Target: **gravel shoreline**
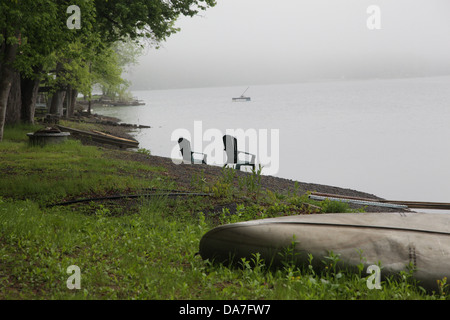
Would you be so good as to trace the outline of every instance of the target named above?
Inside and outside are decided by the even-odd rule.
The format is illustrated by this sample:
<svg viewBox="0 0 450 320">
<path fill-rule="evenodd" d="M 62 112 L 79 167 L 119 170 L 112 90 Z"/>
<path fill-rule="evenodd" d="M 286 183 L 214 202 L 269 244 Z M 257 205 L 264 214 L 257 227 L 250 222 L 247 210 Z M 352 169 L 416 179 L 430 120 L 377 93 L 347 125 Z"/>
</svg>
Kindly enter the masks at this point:
<svg viewBox="0 0 450 320">
<path fill-rule="evenodd" d="M 109 154 L 113 157 L 129 161 L 137 161 L 142 162 L 151 166 L 157 166 L 165 168 L 169 178 L 176 182 L 180 190 L 189 191 L 192 187 L 192 181 L 197 177 L 203 177 L 208 183 L 217 180 L 222 174 L 222 167 L 217 166 L 196 164 L 194 165 L 173 163 L 172 159 L 158 156 L 144 154 L 129 150 L 125 150 L 112 146 L 87 140 L 82 140 L 83 144 L 95 145 L 110 150 Z M 266 189 L 273 192 L 282 193 L 292 192 L 296 189 L 299 195 L 309 192 L 315 192 L 340 195 L 343 196 L 367 198 L 368 199 L 383 199 L 375 195 L 361 191 L 333 186 L 303 182 L 272 176 L 262 175 L 260 181 L 262 189 Z M 132 138 L 130 131 L 130 127 L 114 125 L 110 125 L 111 121 L 118 123 L 121 120 L 105 116 L 93 115 L 89 119 L 100 126 L 103 132 L 124 138 Z M 365 211 L 370 212 L 397 212 L 406 210 L 375 206 L 365 206 Z M 241 177 L 249 173 L 242 171 L 238 171 L 237 176 Z M 361 205 L 349 204 L 353 208 L 360 208 Z"/>
<path fill-rule="evenodd" d="M 217 166 L 196 164 L 195 165 L 185 164 L 174 164 L 171 159 L 163 157 L 148 155 L 127 151 L 114 152 L 112 156 L 121 159 L 131 161 L 139 161 L 147 164 L 150 166 L 155 166 L 164 167 L 167 171 L 167 176 L 174 180 L 181 190 L 190 191 L 192 188 L 192 181 L 197 177 L 202 177 L 208 182 L 216 181 L 222 174 L 222 167 Z M 309 183 L 271 176 L 262 175 L 260 183 L 263 190 L 268 190 L 279 193 L 292 193 L 295 189 L 299 195 L 309 192 L 318 192 L 353 197 L 358 197 L 376 200 L 381 198 L 375 195 L 364 192 L 351 189 L 319 184 Z M 377 206 L 364 206 L 366 212 L 396 212 L 405 210 L 389 208 Z M 243 171 L 238 171 L 236 176 L 241 177 L 244 175 L 251 174 Z M 350 207 L 355 209 L 364 207 L 360 205 L 350 204 Z"/>
</svg>

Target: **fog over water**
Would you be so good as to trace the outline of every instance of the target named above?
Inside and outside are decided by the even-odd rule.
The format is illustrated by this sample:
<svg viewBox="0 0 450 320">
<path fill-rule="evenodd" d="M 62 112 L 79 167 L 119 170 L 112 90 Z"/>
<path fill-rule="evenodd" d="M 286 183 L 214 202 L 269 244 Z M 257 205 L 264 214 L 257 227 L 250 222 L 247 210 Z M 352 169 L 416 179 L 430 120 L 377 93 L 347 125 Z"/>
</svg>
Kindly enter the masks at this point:
<svg viewBox="0 0 450 320">
<path fill-rule="evenodd" d="M 181 136 L 190 140 L 194 151 L 208 153 L 208 163 L 212 164 L 214 152 L 219 155 L 224 155 L 221 136 L 228 130 L 258 131 L 257 141 L 247 143 L 238 137 L 239 149 L 257 154 L 256 162 L 264 164 L 263 173 L 304 182 L 324 184 L 364 191 L 392 200 L 405 200 L 450 202 L 450 149 L 447 142 L 450 137 L 450 76 L 445 77 L 396 79 L 337 81 L 293 84 L 263 85 L 251 86 L 248 92 L 252 102 L 232 102 L 231 97 L 241 94 L 242 87 L 221 87 L 135 91 L 134 93 L 146 102 L 146 106 L 94 108 L 94 112 L 117 117 L 128 123 L 135 123 L 153 126 L 134 132 L 142 148 L 149 149 L 153 155 L 175 158 L 181 158 L 177 141 Z M 270 136 L 275 129 L 279 132 L 279 140 Z M 221 133 L 208 138 L 207 131 Z M 263 157 L 270 154 L 269 162 L 264 163 Z M 265 153 L 264 148 L 272 150 L 269 154 Z M 201 122 L 200 129 L 195 123 Z"/>
<path fill-rule="evenodd" d="M 447 143 L 450 135 L 450 0 L 218 0 L 217 6 L 192 18 L 180 18 L 176 26 L 182 30 L 168 38 L 157 51 L 150 47 L 126 76 L 133 84 L 131 89 L 138 98 L 145 100 L 147 106 L 94 110 L 100 113 L 117 116 L 126 122 L 136 122 L 153 126 L 136 133 L 142 147 L 150 149 L 154 155 L 169 156 L 176 144 L 170 137 L 179 127 L 191 130 L 195 121 L 202 121 L 205 129 L 247 128 L 280 130 L 280 171 L 275 175 L 305 182 L 326 184 L 366 191 L 388 199 L 449 202 L 450 188 L 450 150 Z M 231 104 L 231 97 L 238 95 L 249 86 L 252 100 L 246 107 Z"/>
<path fill-rule="evenodd" d="M 181 18 L 176 25 L 182 31 L 169 37 L 159 50 L 149 49 L 140 59 L 139 65 L 131 69 L 128 77 L 133 83 L 132 90 L 285 83 L 322 79 L 398 77 L 442 75 L 450 73 L 450 0 L 312 0 L 218 0 L 217 6 L 210 9 L 193 18 Z M 367 25 L 374 15 L 366 10 L 373 5 L 380 9 L 379 20 L 380 29 L 370 30 Z"/>
</svg>

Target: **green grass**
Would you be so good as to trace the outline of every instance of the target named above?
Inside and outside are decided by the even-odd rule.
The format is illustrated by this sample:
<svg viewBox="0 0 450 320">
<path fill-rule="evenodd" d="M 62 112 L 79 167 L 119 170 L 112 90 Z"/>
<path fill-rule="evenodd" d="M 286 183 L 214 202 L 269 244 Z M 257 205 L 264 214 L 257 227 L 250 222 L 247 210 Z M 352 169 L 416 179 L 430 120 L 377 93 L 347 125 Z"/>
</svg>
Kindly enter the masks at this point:
<svg viewBox="0 0 450 320">
<path fill-rule="evenodd" d="M 5 143 L 10 142 L 14 142 L 25 141 L 29 140 L 25 133 L 31 133 L 43 128 L 45 127 L 42 125 L 20 124 L 22 125 L 14 125 L 16 126 L 9 125 L 5 125 L 4 130 L 4 136 L 3 138 Z"/>
<path fill-rule="evenodd" d="M 138 162 L 128 162 L 110 159 L 106 158 L 104 152 L 95 147 L 84 146 L 78 141 L 70 140 L 64 144 L 43 146 L 30 146 L 25 142 L 20 143 L 5 141 L 0 144 L 0 171 L 2 175 L 0 182 L 1 195 L 5 197 L 12 197 L 22 199 L 27 198 L 42 202 L 47 202 L 67 197 L 78 197 L 89 194 L 101 195 L 133 189 L 151 187 L 153 177 L 163 169 L 156 167 L 150 167 Z M 133 178 L 136 175 L 140 175 L 140 179 Z M 133 177 L 128 173 L 133 172 Z"/>
<path fill-rule="evenodd" d="M 57 146 L 29 147 L 21 135 L 31 128 L 6 128 L 6 139 L 0 145 L 0 299 L 449 299 L 443 282 L 442 292 L 426 293 L 413 283 L 410 273 L 402 273 L 399 278 L 391 278 L 381 283 L 382 290 L 369 290 L 366 285 L 367 275 L 361 266 L 358 272 L 348 272 L 335 268 L 340 258 L 332 254 L 322 262 L 324 267 L 319 271 L 310 264 L 300 267 L 292 265 L 287 253 L 284 268 L 273 270 L 256 254 L 249 260 L 242 259 L 238 266 L 217 265 L 201 259 L 197 253 L 201 237 L 209 230 L 219 224 L 283 215 L 314 212 L 310 205 L 325 209 L 331 205 L 312 201 L 303 195 L 263 192 L 258 185 L 258 176 L 242 179 L 233 187 L 234 173 L 226 170 L 216 181 L 206 181 L 201 177 L 193 182 L 193 188 L 212 191 L 214 196 L 210 198 L 193 197 L 172 199 L 163 197 L 134 200 L 133 205 L 127 203 L 91 202 L 67 206 L 47 206 L 53 203 L 86 196 L 125 192 L 138 192 L 146 187 L 171 188 L 177 185 L 165 177 L 163 168 L 145 166 L 138 162 L 116 160 L 109 157 L 108 152 L 94 147 L 83 146 L 75 140 Z M 81 289 L 67 289 L 67 267 L 77 265 L 81 273 Z M 237 210 L 232 215 L 226 208 L 214 216 L 212 209 L 215 205 L 231 202 L 238 202 Z M 255 190 L 260 194 L 254 198 Z"/>
<path fill-rule="evenodd" d="M 149 299 L 439 299 L 440 295 L 427 296 L 413 285 L 408 273 L 398 282 L 388 283 L 382 282 L 382 290 L 368 290 L 364 273 L 339 272 L 331 266 L 336 262 L 330 257 L 327 271 L 318 274 L 311 268 L 298 268 L 287 264 L 285 268 L 277 271 L 268 270 L 262 260 L 255 255 L 254 259 L 241 261 L 241 268 L 212 265 L 196 256 L 200 237 L 211 227 L 200 216 L 196 219 L 186 219 L 163 212 L 170 200 L 160 199 L 155 202 L 143 202 L 141 211 L 137 214 L 114 217 L 109 216 L 107 208 L 100 209 L 93 215 L 83 215 L 65 208 L 41 209 L 35 203 L 28 201 L 1 201 L 0 218 L 0 253 L 2 257 L 0 284 L 0 298 L 5 299 Z M 81 290 L 69 290 L 65 284 L 69 276 L 66 271 L 70 265 L 77 265 L 81 272 Z M 182 207 L 175 210 L 181 213 Z"/>
</svg>

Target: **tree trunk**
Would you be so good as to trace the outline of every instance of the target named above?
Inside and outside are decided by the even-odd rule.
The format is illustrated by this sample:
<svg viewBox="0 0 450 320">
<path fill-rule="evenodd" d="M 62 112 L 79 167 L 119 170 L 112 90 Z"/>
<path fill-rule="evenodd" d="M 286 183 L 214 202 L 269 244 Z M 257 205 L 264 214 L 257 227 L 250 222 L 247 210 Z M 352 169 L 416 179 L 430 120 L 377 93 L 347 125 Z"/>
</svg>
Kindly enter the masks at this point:
<svg viewBox="0 0 450 320">
<path fill-rule="evenodd" d="M 66 91 L 64 103 L 63 105 L 65 106 L 66 110 L 65 117 L 66 119 L 69 118 L 69 114 L 70 104 L 72 100 L 71 98 L 71 94 L 72 88 L 71 90 L 71 85 L 68 85 L 66 89 Z"/>
<path fill-rule="evenodd" d="M 63 114 L 63 105 L 66 93 L 66 90 L 57 90 L 53 95 L 51 101 L 50 110 L 50 114 L 52 114 L 62 116 Z"/>
<path fill-rule="evenodd" d="M 18 44 L 11 45 L 4 42 L 1 49 L 2 49 L 3 59 L 1 63 L 0 72 L 0 141 L 4 140 L 3 139 L 3 134 L 6 115 L 6 111 L 8 98 L 13 80 L 14 74 L 14 70 L 11 64 L 14 62 L 17 52 Z"/>
<path fill-rule="evenodd" d="M 63 114 L 63 105 L 66 93 L 66 89 L 61 86 L 63 85 L 59 84 L 58 83 L 58 87 L 56 91 L 53 95 L 51 101 L 49 113 L 52 114 L 62 116 Z M 63 67 L 62 63 L 58 62 L 56 66 L 56 74 L 57 80 L 59 76 L 63 71 Z"/>
<path fill-rule="evenodd" d="M 91 114 L 91 108 L 92 106 L 91 99 L 92 97 L 90 92 L 89 94 L 88 109 L 87 111 L 90 116 Z"/>
<path fill-rule="evenodd" d="M 92 76 L 91 78 L 92 70 L 92 62 L 90 62 L 89 65 L 89 77 L 91 80 L 89 91 L 89 95 L 88 108 L 88 114 L 91 115 L 91 110 L 92 102 L 91 104 L 92 96 Z"/>
<path fill-rule="evenodd" d="M 78 93 L 79 92 L 75 89 L 72 89 L 70 95 L 70 100 L 68 105 L 69 105 L 67 112 L 67 116 L 70 117 L 72 117 L 74 113 L 77 99 Z"/>
<path fill-rule="evenodd" d="M 38 95 L 39 88 L 40 82 L 40 78 L 36 77 L 35 79 L 26 78 L 22 78 L 21 81 L 22 103 L 21 114 L 21 121 L 27 123 L 34 124 L 35 108 Z"/>
<path fill-rule="evenodd" d="M 8 97 L 6 111 L 5 120 L 5 124 L 14 125 L 20 123 L 21 119 L 21 108 L 22 104 L 21 93 L 21 89 L 20 72 L 14 72 L 13 76 L 13 80 L 11 85 L 10 92 Z"/>
</svg>

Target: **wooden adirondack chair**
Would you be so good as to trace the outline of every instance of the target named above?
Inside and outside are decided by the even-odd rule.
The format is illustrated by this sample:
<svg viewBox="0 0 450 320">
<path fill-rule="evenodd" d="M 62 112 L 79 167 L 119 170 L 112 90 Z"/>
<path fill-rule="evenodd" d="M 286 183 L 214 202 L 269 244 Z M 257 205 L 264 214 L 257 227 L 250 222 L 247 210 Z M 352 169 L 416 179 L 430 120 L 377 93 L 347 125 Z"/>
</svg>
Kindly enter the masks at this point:
<svg viewBox="0 0 450 320">
<path fill-rule="evenodd" d="M 240 170 L 241 166 L 251 166 L 255 170 L 255 161 L 256 155 L 242 151 L 238 151 L 237 146 L 237 140 L 235 137 L 228 135 L 224 135 L 223 137 L 224 149 L 227 155 L 227 161 L 225 165 L 235 165 L 237 170 Z M 244 154 L 247 159 L 249 155 L 251 160 L 240 160 L 239 157 L 240 154 Z"/>
<path fill-rule="evenodd" d="M 178 138 L 178 143 L 180 147 L 180 151 L 182 155 L 184 164 L 185 163 L 192 164 L 207 164 L 207 155 L 202 153 L 192 151 L 190 141 L 186 139 L 182 138 Z M 200 159 L 196 159 L 193 155 L 203 155 Z"/>
</svg>

